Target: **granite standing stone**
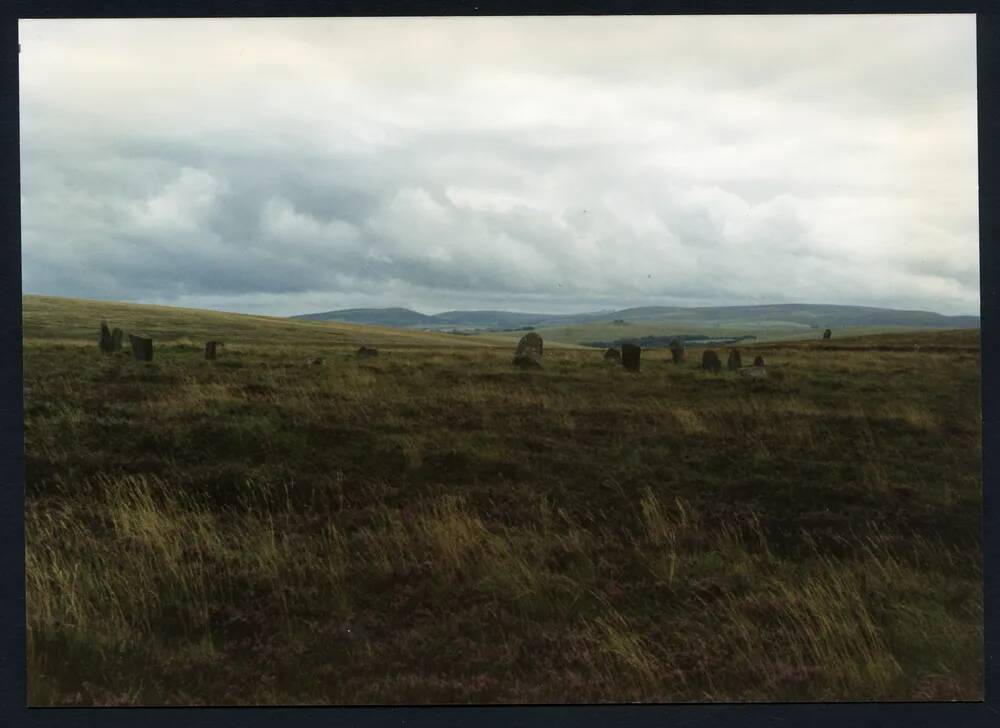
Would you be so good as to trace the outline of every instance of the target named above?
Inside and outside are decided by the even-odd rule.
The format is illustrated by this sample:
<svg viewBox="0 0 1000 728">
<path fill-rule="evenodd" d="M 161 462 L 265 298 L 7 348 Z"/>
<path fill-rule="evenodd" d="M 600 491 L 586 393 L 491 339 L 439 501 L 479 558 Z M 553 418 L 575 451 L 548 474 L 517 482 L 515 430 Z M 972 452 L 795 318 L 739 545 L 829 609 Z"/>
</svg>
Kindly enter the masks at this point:
<svg viewBox="0 0 1000 728">
<path fill-rule="evenodd" d="M 530 332 L 521 338 L 517 346 L 516 355 L 520 355 L 529 349 L 537 352 L 538 356 L 542 356 L 543 352 L 543 340 L 541 336 L 534 332 Z"/>
<path fill-rule="evenodd" d="M 622 363 L 627 370 L 633 372 L 638 372 L 640 368 L 641 347 L 637 345 L 627 343 L 622 345 L 621 349 Z"/>
<path fill-rule="evenodd" d="M 523 369 L 536 369 L 541 368 L 541 355 L 535 350 L 530 348 L 519 354 L 516 354 L 513 360 L 513 364 Z"/>
<path fill-rule="evenodd" d="M 153 361 L 153 340 L 150 338 L 129 334 L 130 341 L 134 357 L 137 361 Z"/>
<path fill-rule="evenodd" d="M 721 371 L 721 361 L 714 350 L 706 350 L 703 354 L 701 367 L 703 370 L 710 371 L 717 373 Z"/>
<path fill-rule="evenodd" d="M 673 362 L 675 365 L 683 363 L 684 358 L 684 349 L 681 343 L 676 338 L 671 340 L 669 345 Z"/>
<path fill-rule="evenodd" d="M 100 326 L 101 331 L 99 348 L 103 353 L 108 354 L 113 353 L 112 335 L 106 320 L 102 320 Z"/>
</svg>

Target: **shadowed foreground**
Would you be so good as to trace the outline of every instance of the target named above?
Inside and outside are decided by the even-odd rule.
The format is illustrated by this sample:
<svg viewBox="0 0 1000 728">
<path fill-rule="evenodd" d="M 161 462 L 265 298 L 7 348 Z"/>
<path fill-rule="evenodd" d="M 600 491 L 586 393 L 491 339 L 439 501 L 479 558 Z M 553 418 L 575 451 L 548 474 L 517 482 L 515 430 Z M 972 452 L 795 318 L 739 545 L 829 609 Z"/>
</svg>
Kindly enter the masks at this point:
<svg viewBox="0 0 1000 728">
<path fill-rule="evenodd" d="M 973 699 L 982 697 L 979 375 L 978 331 L 930 332 L 743 348 L 745 363 L 762 353 L 770 376 L 752 390 L 734 371 L 700 372 L 701 350 L 689 349 L 685 365 L 673 366 L 668 350 L 644 351 L 638 375 L 603 360 L 603 351 L 546 348 L 541 371 L 512 368 L 513 347 L 482 339 L 29 297 L 25 299 L 26 511 L 30 704 L 369 703 Z M 152 364 L 100 353 L 96 339 L 101 316 L 128 331 L 140 326 L 157 340 Z M 225 342 L 215 363 L 202 359 L 207 337 Z M 362 342 L 379 346 L 379 357 L 359 361 L 352 354 Z"/>
</svg>

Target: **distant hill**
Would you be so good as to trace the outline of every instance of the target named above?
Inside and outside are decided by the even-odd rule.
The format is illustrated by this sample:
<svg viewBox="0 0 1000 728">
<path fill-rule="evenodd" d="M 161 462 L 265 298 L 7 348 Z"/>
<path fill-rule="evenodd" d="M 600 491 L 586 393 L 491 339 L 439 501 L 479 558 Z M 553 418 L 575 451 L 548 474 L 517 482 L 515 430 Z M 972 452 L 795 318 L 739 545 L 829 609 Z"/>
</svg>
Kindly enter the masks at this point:
<svg viewBox="0 0 1000 728">
<path fill-rule="evenodd" d="M 335 321 L 389 326 L 427 328 L 448 328 L 494 330 L 512 329 L 528 326 L 569 325 L 597 320 L 610 316 L 609 312 L 600 312 L 564 315 L 556 314 L 528 313 L 489 310 L 449 311 L 434 315 L 428 315 L 402 308 L 385 308 L 381 309 L 349 309 L 300 315 L 290 318 L 304 320 Z"/>
<path fill-rule="evenodd" d="M 387 326 L 405 328 L 424 326 L 436 322 L 433 317 L 403 308 L 385 308 L 371 309 L 359 308 L 300 315 L 291 317 L 300 320 L 333 321 L 350 323 Z"/>
<path fill-rule="evenodd" d="M 455 336 L 444 333 L 334 321 L 324 322 L 294 321 L 285 318 L 143 304 L 31 295 L 23 295 L 22 300 L 22 330 L 25 341 L 34 342 L 50 340 L 85 342 L 96 351 L 99 322 L 105 318 L 113 327 L 150 336 L 154 339 L 158 360 L 162 352 L 187 348 L 199 351 L 207 340 L 222 341 L 232 352 L 237 347 L 247 349 L 292 346 L 318 356 L 333 352 L 353 353 L 360 344 L 391 349 L 424 348 L 510 347 L 509 341 L 497 335 Z"/>
<path fill-rule="evenodd" d="M 487 311 L 449 311 L 430 317 L 433 322 L 459 327 L 492 328 L 512 328 L 526 326 L 535 326 L 542 322 L 552 318 L 552 315 L 485 310 Z"/>
<path fill-rule="evenodd" d="M 629 309 L 619 312 L 622 318 L 663 320 L 673 318 L 715 322 L 736 322 L 743 321 L 796 323 L 815 327 L 850 326 L 908 326 L 942 328 L 978 328 L 980 324 L 979 316 L 948 316 L 932 312 L 856 306 L 807 304 L 770 304 L 751 306 L 681 308 L 652 307 Z"/>
<path fill-rule="evenodd" d="M 432 316 L 402 308 L 368 309 L 351 309 L 301 315 L 292 318 L 310 320 L 335 321 L 407 328 L 446 329 L 509 330 L 528 326 L 537 327 L 569 326 L 599 322 L 679 324 L 734 328 L 771 324 L 790 327 L 818 328 L 831 327 L 886 327 L 979 328 L 979 316 L 948 316 L 932 312 L 856 306 L 812 304 L 770 304 L 750 306 L 703 307 L 672 307 L 658 306 L 627 308 L 623 310 L 566 314 L 523 313 L 503 311 L 450 311 Z"/>
</svg>

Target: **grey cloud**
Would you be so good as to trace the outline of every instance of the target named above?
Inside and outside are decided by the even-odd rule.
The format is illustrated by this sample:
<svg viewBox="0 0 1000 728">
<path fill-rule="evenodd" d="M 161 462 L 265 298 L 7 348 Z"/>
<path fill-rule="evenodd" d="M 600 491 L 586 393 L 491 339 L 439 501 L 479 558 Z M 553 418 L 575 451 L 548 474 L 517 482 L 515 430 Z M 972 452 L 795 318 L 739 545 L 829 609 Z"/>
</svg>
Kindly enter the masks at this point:
<svg viewBox="0 0 1000 728">
<path fill-rule="evenodd" d="M 353 305 L 410 305 L 429 311 L 466 306 L 561 311 L 649 304 L 703 305 L 796 300 L 917 307 L 946 312 L 978 311 L 974 23 L 966 16 L 928 18 L 510 19 L 160 22 L 156 36 L 137 33 L 135 21 L 22 23 L 22 180 L 24 287 L 29 292 L 140 300 L 282 314 Z M 168 63 L 168 47 L 184 42 L 190 59 Z"/>
</svg>

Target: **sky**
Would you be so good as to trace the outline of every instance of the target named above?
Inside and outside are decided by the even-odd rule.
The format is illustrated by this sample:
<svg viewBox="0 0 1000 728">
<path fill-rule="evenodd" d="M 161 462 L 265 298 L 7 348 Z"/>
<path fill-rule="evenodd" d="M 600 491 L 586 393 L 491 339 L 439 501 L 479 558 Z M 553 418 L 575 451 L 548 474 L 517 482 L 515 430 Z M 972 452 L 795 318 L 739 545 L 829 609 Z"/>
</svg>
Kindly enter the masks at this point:
<svg viewBox="0 0 1000 728">
<path fill-rule="evenodd" d="M 408 307 L 428 314 L 463 308 L 565 313 L 648 305 L 702 306 L 794 302 L 868 305 L 963 314 L 979 314 L 975 20 L 973 15 L 826 16 L 20 20 L 22 265 L 24 293 L 152 303 L 281 316 L 354 307 Z"/>
</svg>

